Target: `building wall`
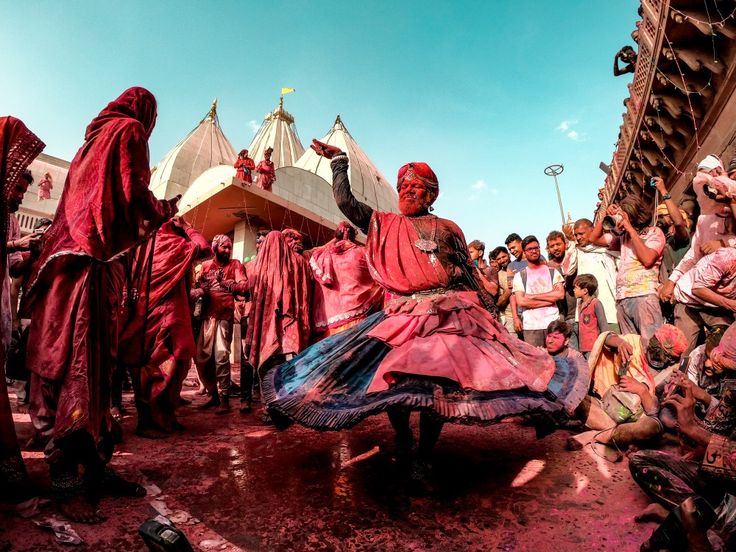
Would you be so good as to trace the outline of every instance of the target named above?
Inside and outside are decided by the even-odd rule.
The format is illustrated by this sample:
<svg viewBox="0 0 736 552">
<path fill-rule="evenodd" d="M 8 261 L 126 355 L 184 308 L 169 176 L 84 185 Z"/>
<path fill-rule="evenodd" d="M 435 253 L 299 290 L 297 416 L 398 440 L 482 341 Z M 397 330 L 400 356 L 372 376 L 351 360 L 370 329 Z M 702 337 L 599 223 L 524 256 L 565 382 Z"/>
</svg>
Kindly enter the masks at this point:
<svg viewBox="0 0 736 552">
<path fill-rule="evenodd" d="M 35 222 L 40 218 L 46 218 L 53 219 L 66 178 L 70 164 L 67 161 L 42 153 L 29 165 L 34 180 L 25 195 L 19 210 L 16 214 L 21 227 L 21 231 L 24 235 L 32 232 Z M 38 183 L 47 171 L 51 174 L 53 186 L 50 199 L 44 200 L 38 200 Z"/>
</svg>

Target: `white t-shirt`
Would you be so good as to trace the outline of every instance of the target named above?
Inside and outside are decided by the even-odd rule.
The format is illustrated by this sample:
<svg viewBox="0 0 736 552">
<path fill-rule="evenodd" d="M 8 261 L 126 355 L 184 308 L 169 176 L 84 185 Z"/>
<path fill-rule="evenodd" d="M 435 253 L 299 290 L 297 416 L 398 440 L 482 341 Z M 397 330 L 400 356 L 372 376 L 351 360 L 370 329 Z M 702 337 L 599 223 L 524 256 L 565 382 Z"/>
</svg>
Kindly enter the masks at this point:
<svg viewBox="0 0 736 552">
<path fill-rule="evenodd" d="M 556 284 L 564 285 L 564 279 L 560 272 L 542 263 L 537 269 L 530 265 L 526 269 L 526 289 L 524 285 L 521 272 L 514 274 L 512 292 L 524 292 L 528 295 L 532 295 L 551 292 Z M 524 330 L 546 330 L 550 323 L 559 318 L 559 311 L 556 305 L 554 306 L 526 309 L 522 310 L 522 326 Z"/>
</svg>

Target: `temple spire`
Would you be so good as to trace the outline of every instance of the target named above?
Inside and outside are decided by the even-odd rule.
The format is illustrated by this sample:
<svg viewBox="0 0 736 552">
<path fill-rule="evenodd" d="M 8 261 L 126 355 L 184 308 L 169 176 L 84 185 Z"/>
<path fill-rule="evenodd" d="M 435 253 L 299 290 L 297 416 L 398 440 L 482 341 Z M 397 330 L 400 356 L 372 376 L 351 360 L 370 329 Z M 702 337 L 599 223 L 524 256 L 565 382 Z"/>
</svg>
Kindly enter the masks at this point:
<svg viewBox="0 0 736 552">
<path fill-rule="evenodd" d="M 218 102 L 217 98 L 214 98 L 210 109 L 206 117 L 208 119 L 212 122 L 215 122 L 217 115 L 217 102 Z"/>
</svg>

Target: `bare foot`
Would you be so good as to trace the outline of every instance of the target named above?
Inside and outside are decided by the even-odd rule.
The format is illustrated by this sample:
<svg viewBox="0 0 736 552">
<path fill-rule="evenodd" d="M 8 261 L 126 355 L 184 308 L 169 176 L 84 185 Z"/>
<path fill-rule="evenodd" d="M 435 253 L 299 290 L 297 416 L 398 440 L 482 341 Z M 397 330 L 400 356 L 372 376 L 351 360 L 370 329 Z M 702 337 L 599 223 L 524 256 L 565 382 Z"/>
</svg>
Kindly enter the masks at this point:
<svg viewBox="0 0 736 552">
<path fill-rule="evenodd" d="M 107 518 L 101 514 L 98 509 L 91 504 L 84 496 L 78 495 L 77 495 L 60 500 L 58 503 L 58 508 L 61 514 L 71 521 L 90 524 L 95 524 L 103 521 Z"/>
<path fill-rule="evenodd" d="M 603 444 L 608 445 L 612 443 L 612 436 L 615 428 L 610 428 L 612 429 L 605 430 L 599 433 L 595 438 L 595 442 Z"/>
<path fill-rule="evenodd" d="M 669 511 L 661 505 L 657 503 L 651 503 L 638 515 L 634 518 L 636 522 L 640 523 L 649 522 L 653 522 L 662 523 L 669 513 Z"/>
<path fill-rule="evenodd" d="M 123 497 L 136 497 L 140 498 L 146 496 L 147 493 L 145 488 L 138 484 L 124 479 L 116 473 L 110 468 L 106 468 L 100 486 L 102 493 L 108 496 Z"/>
</svg>

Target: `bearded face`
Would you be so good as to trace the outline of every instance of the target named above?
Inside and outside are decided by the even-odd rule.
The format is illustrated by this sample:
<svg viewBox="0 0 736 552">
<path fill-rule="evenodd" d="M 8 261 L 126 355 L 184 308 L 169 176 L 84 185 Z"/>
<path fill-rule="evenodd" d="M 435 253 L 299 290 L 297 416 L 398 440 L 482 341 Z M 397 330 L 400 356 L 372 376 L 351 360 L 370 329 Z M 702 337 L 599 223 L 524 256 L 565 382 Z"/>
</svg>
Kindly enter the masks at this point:
<svg viewBox="0 0 736 552">
<path fill-rule="evenodd" d="M 399 191 L 399 209 L 402 214 L 406 216 L 418 216 L 426 213 L 431 205 L 433 198 L 427 186 L 421 181 L 417 179 L 413 180 L 406 179 L 401 184 Z"/>
<path fill-rule="evenodd" d="M 221 264 L 227 264 L 230 260 L 232 252 L 232 243 L 229 239 L 221 241 L 216 247 L 215 250 L 215 254 L 217 261 Z"/>
<path fill-rule="evenodd" d="M 303 238 L 302 238 L 301 234 L 294 232 L 284 232 L 283 234 L 287 244 L 292 250 L 299 254 L 301 254 L 304 250 Z"/>
</svg>

